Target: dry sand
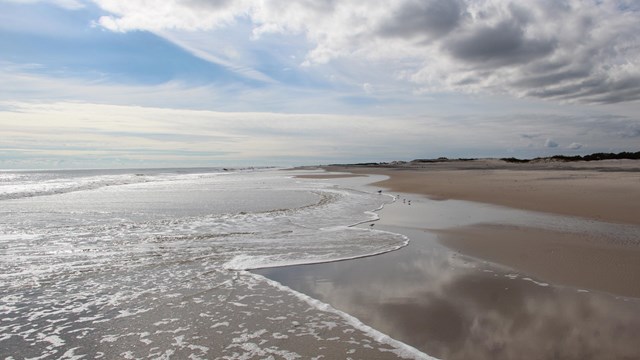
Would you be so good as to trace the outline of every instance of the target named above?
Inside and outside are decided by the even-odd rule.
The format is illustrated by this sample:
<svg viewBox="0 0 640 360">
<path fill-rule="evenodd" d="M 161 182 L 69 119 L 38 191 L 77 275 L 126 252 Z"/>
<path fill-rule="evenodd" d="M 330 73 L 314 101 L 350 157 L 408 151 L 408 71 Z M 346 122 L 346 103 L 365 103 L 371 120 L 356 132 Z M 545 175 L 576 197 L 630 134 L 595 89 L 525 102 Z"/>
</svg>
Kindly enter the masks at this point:
<svg viewBox="0 0 640 360">
<path fill-rule="evenodd" d="M 613 223 L 640 225 L 640 161 L 611 161 L 584 163 L 510 164 L 490 160 L 486 161 L 454 162 L 427 164 L 407 164 L 391 167 L 331 167 L 326 170 L 388 175 L 390 179 L 374 184 L 396 192 L 422 194 L 434 199 L 456 199 L 490 203 L 514 208 L 575 216 Z M 503 264 L 552 283 L 608 292 L 625 296 L 640 297 L 640 248 L 637 241 L 621 243 L 614 238 L 596 237 L 587 233 L 567 233 L 530 227 L 516 227 L 499 224 L 484 224 L 450 229 L 440 232 L 440 238 L 445 245 L 472 256 Z"/>
</svg>

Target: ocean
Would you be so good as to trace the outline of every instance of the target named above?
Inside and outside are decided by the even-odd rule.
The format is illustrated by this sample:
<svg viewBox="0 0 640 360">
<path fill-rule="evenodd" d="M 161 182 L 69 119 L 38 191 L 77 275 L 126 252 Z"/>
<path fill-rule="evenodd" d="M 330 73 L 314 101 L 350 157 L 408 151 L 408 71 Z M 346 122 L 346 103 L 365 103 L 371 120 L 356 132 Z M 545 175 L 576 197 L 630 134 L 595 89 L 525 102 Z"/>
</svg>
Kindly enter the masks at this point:
<svg viewBox="0 0 640 360">
<path fill-rule="evenodd" d="M 391 195 L 337 187 L 321 181 L 301 181 L 293 177 L 297 172 L 274 169 L 225 170 L 213 168 L 203 169 L 20 171 L 0 171 L 0 357 L 4 359 L 157 358 L 203 359 L 298 358 L 322 357 L 385 358 L 401 357 L 423 358 L 427 356 L 366 326 L 353 317 L 247 270 L 285 265 L 317 263 L 368 256 L 398 249 L 409 243 L 405 235 L 353 226 L 377 219 L 375 211 L 394 200 Z"/>
</svg>

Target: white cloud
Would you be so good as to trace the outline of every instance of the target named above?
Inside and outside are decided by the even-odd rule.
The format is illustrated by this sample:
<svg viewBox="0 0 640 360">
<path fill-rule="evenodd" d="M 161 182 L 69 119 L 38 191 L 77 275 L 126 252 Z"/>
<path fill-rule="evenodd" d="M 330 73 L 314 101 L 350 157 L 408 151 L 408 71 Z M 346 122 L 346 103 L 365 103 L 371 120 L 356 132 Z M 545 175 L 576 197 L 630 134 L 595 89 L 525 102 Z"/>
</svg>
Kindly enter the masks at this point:
<svg viewBox="0 0 640 360">
<path fill-rule="evenodd" d="M 99 24 L 110 30 L 121 32 L 136 30 L 158 31 L 163 30 L 186 30 L 190 31 L 214 29 L 218 27 L 234 23 L 237 17 L 241 16 L 250 4 L 250 1 L 237 0 L 231 1 L 214 1 L 192 0 L 187 1 L 171 0 L 130 0 L 94 0 L 100 7 L 115 15 L 103 16 L 98 20 Z"/>
<path fill-rule="evenodd" d="M 158 34 L 188 51 L 192 54 L 202 59 L 222 66 L 249 79 L 270 83 L 275 81 L 267 75 L 255 69 L 250 65 L 256 65 L 246 55 L 242 57 L 238 50 L 232 47 L 228 38 L 219 34 L 208 32 L 197 32 L 169 31 L 161 30 Z"/>
<path fill-rule="evenodd" d="M 578 150 L 582 148 L 583 146 L 582 144 L 574 142 L 575 143 L 571 143 L 568 147 L 567 145 L 567 149 L 574 150 Z"/>
<path fill-rule="evenodd" d="M 518 2 L 510 0 L 377 0 L 364 2 L 353 0 L 241 1 L 165 0 L 93 0 L 110 14 L 99 19 L 100 25 L 113 31 L 146 30 L 167 34 L 174 31 L 217 31 L 241 22 L 249 22 L 253 30 L 236 46 L 249 47 L 267 34 L 303 35 L 308 40 L 309 48 L 301 64 L 311 67 L 341 59 L 368 67 L 371 62 L 380 62 L 390 66 L 388 73 L 409 81 L 427 91 L 452 91 L 506 93 L 516 96 L 598 103 L 610 103 L 640 100 L 640 11 L 622 0 L 583 0 Z M 365 77 L 356 81 L 361 84 L 368 81 Z"/>
</svg>

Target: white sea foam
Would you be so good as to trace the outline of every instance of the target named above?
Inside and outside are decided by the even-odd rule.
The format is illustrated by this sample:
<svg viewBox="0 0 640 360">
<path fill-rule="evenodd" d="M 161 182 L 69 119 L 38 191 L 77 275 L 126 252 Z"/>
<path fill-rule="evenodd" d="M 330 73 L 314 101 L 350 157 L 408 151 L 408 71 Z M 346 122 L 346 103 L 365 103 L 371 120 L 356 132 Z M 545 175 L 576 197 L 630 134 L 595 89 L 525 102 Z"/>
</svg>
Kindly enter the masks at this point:
<svg viewBox="0 0 640 360">
<path fill-rule="evenodd" d="M 334 261 L 373 255 L 395 250 L 406 245 L 409 239 L 401 235 L 372 229 L 357 228 L 352 225 L 377 220 L 376 210 L 393 197 L 288 179 L 282 173 L 253 172 L 238 174 L 154 174 L 150 180 L 136 174 L 97 175 L 79 180 L 75 177 L 38 185 L 35 180 L 21 189 L 0 194 L 0 250 L 0 316 L 8 320 L 0 330 L 13 336 L 0 340 L 0 349 L 15 349 L 25 343 L 35 352 L 54 351 L 55 356 L 105 356 L 98 353 L 86 353 L 87 347 L 76 348 L 82 341 L 117 344 L 135 336 L 137 346 L 131 352 L 106 356 L 142 356 L 161 357 L 171 355 L 202 357 L 205 353 L 198 339 L 189 337 L 190 331 L 201 323 L 188 317 L 206 322 L 203 328 L 241 335 L 248 320 L 267 307 L 279 304 L 254 303 L 255 289 L 270 281 L 243 271 L 252 268 Z M 423 354 L 365 326 L 355 319 L 315 300 L 294 292 L 295 296 L 320 311 L 332 313 L 405 357 L 425 358 Z M 245 341 L 229 351 L 241 354 L 275 355 L 294 358 L 295 354 L 284 349 L 267 348 Z M 112 333 L 108 332 L 123 324 L 145 323 L 147 328 Z M 338 323 L 335 318 L 313 321 L 319 329 L 333 330 Z M 280 331 L 261 338 L 265 341 L 292 336 Z M 95 330 L 75 333 L 89 325 Z M 187 317 L 165 315 L 176 311 Z M 7 177 L 5 183 L 16 182 L 16 177 Z M 280 286 L 277 290 L 293 293 L 290 289 Z M 219 306 L 223 307 L 216 314 L 209 311 Z M 286 314 L 277 314 L 273 319 L 280 319 Z M 0 350 L 2 357 L 11 355 Z M 240 317 L 234 320 L 229 313 Z"/>
</svg>

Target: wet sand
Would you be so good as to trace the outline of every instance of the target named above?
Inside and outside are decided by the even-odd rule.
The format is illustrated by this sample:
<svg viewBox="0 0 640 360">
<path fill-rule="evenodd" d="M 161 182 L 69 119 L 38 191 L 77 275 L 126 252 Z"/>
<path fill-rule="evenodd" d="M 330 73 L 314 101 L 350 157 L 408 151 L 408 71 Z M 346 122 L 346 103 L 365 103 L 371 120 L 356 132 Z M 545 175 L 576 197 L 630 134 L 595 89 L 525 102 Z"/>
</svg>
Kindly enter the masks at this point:
<svg viewBox="0 0 640 360">
<path fill-rule="evenodd" d="M 459 199 L 501 205 L 516 209 L 532 210 L 593 220 L 594 224 L 605 223 L 620 224 L 620 228 L 626 229 L 627 236 L 622 239 L 613 231 L 595 235 L 589 226 L 567 229 L 545 229 L 533 224 L 520 224 L 511 227 L 498 218 L 473 224 L 461 222 L 439 230 L 440 239 L 445 245 L 469 255 L 505 265 L 555 284 L 606 292 L 624 296 L 640 297 L 640 226 L 640 173 L 637 168 L 640 162 L 605 162 L 599 166 L 596 162 L 581 165 L 540 164 L 530 167 L 507 164 L 495 165 L 495 161 L 478 162 L 426 164 L 422 168 L 406 167 L 380 168 L 376 167 L 338 168 L 338 170 L 387 175 L 389 179 L 372 184 L 386 189 L 424 195 L 432 199 Z M 415 226 L 426 228 L 418 222 Z"/>
<path fill-rule="evenodd" d="M 373 257 L 332 263 L 255 270 L 260 274 L 348 313 L 378 330 L 438 358 L 453 360 L 460 359 L 631 359 L 640 358 L 637 340 L 640 336 L 640 300 L 621 298 L 597 292 L 586 292 L 571 288 L 549 286 L 537 278 L 519 274 L 512 270 L 464 256 L 441 245 L 436 233 L 406 226 L 389 225 L 395 218 L 406 217 L 407 209 L 420 214 L 421 201 L 414 200 L 412 206 L 400 201 L 386 207 L 381 212 L 382 219 L 375 224 L 375 228 L 404 234 L 412 239 L 409 246 L 393 252 Z"/>
<path fill-rule="evenodd" d="M 494 160 L 440 163 L 389 167 L 328 167 L 332 171 L 350 171 L 357 174 L 384 174 L 390 178 L 375 185 L 386 188 L 391 191 L 421 194 L 434 199 L 457 199 L 488 203 L 523 209 L 583 217 L 604 221 L 620 223 L 640 224 L 640 165 L 640 161 L 613 161 L 541 164 L 511 164 Z"/>
<path fill-rule="evenodd" d="M 552 231 L 543 229 L 492 224 L 483 224 L 438 231 L 440 240 L 449 247 L 473 256 L 508 266 L 556 285 L 566 285 L 578 288 L 597 290 L 623 296 L 640 298 L 640 246 L 617 244 L 615 237 L 607 238 L 584 234 Z"/>
</svg>

